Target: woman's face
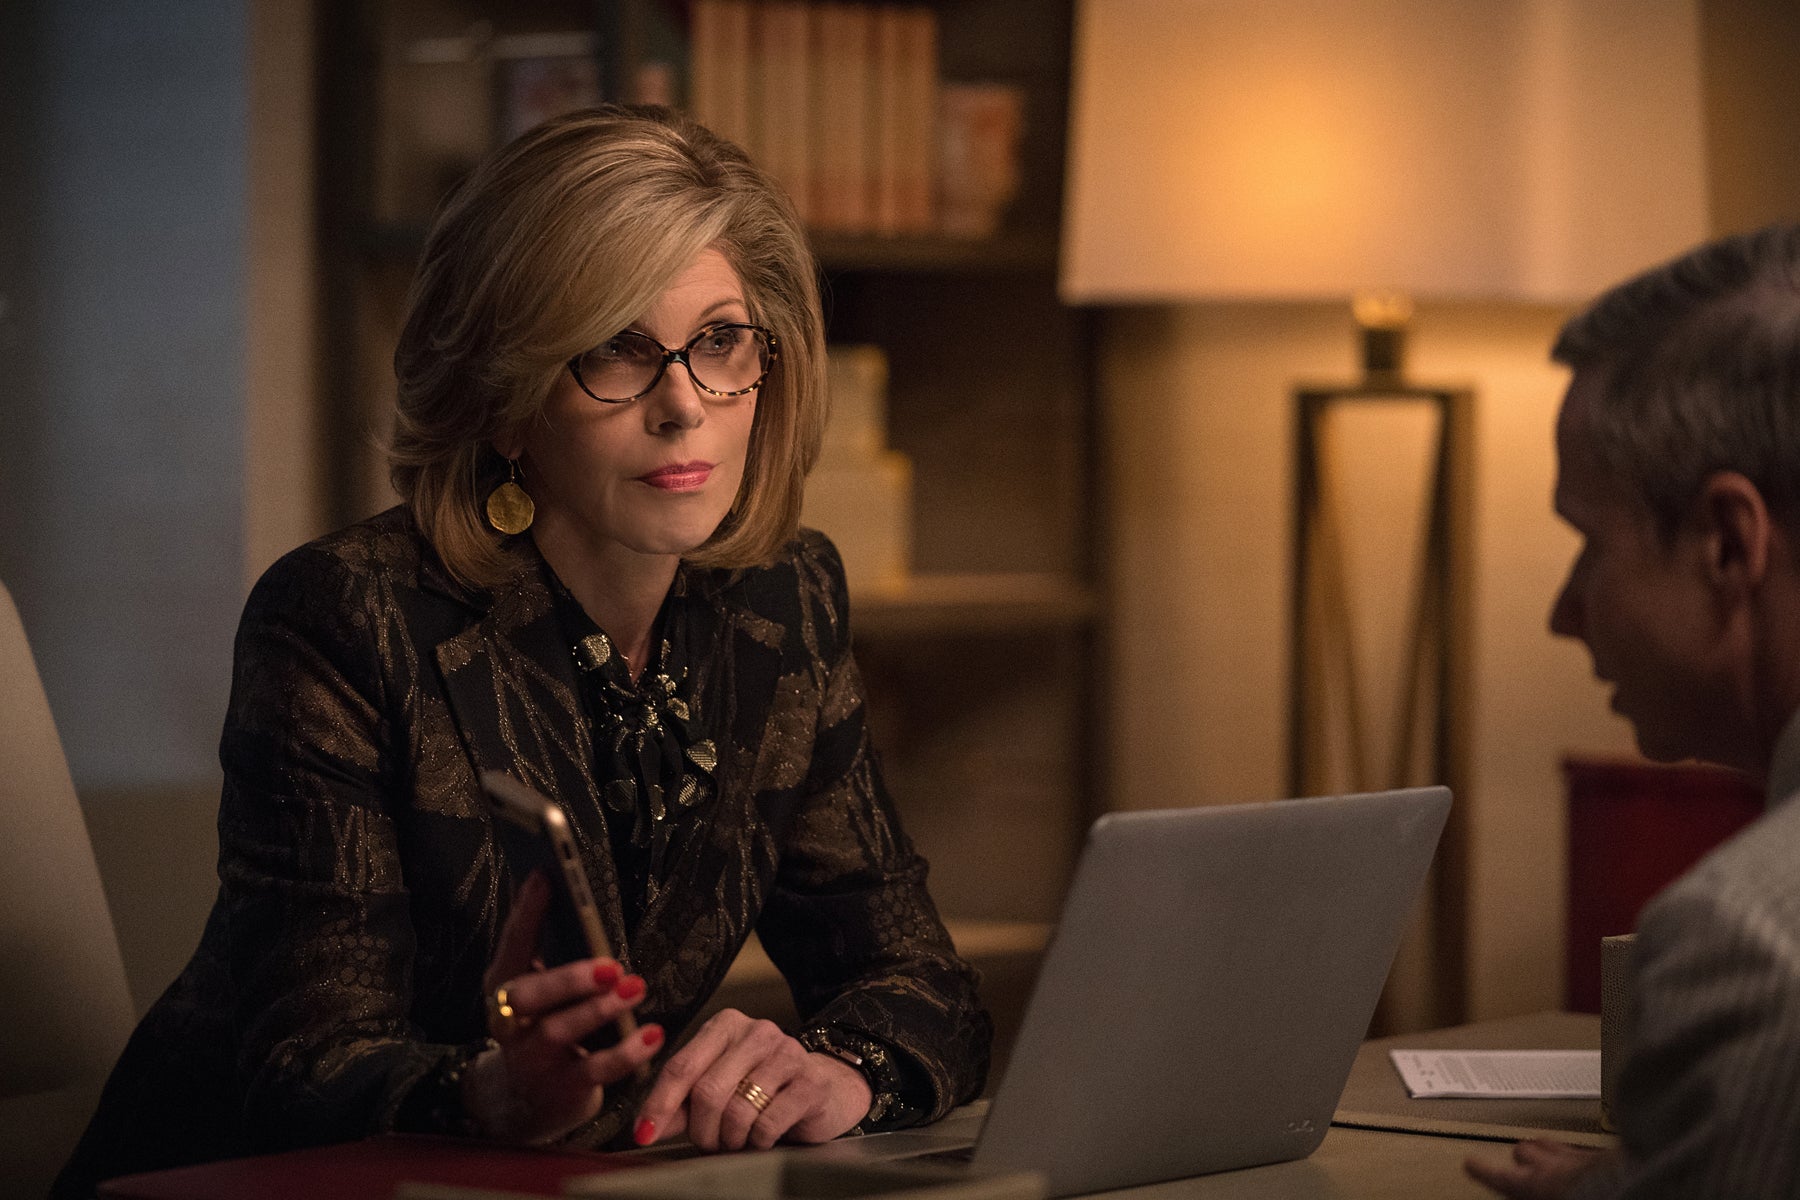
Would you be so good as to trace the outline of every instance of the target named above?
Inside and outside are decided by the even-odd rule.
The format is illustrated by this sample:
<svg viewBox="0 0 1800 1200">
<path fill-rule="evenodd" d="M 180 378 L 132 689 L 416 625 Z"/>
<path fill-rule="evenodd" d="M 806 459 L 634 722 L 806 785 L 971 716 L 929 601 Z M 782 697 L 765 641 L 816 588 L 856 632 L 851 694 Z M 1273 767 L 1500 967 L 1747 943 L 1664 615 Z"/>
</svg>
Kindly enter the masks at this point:
<svg viewBox="0 0 1800 1200">
<path fill-rule="evenodd" d="M 646 555 L 679 556 L 694 550 L 711 536 L 731 507 L 742 479 L 759 392 L 723 398 L 701 391 L 681 363 L 671 363 L 650 392 L 626 403 L 606 403 L 590 397 L 567 371 L 562 373 L 539 418 L 529 423 L 519 441 L 522 481 L 537 507 L 535 530 L 540 536 L 572 537 L 602 557 L 620 549 Z M 700 254 L 646 313 L 628 327 L 672 349 L 684 346 L 703 328 L 723 322 L 747 322 L 750 317 L 738 276 L 722 254 L 710 248 Z"/>
</svg>

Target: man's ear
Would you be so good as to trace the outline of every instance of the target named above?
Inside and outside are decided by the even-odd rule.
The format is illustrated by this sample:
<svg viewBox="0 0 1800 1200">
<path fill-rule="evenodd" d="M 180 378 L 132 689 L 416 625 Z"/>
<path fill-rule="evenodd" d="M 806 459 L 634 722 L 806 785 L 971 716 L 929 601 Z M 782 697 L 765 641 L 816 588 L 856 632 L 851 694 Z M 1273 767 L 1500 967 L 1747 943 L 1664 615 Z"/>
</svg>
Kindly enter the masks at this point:
<svg viewBox="0 0 1800 1200">
<path fill-rule="evenodd" d="M 1705 479 L 1694 507 L 1706 556 L 1705 569 L 1713 585 L 1739 591 L 1751 590 L 1762 582 L 1769 568 L 1774 529 L 1768 506 L 1755 484 L 1739 472 L 1719 471 Z"/>
</svg>

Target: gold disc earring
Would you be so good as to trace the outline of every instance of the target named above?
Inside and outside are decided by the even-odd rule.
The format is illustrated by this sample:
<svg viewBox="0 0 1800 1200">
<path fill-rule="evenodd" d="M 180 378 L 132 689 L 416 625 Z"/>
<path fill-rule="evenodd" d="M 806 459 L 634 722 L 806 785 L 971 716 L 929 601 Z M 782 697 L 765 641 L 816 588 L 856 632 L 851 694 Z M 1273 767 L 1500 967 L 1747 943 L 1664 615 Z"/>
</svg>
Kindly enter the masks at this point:
<svg viewBox="0 0 1800 1200">
<path fill-rule="evenodd" d="M 535 505 L 518 481 L 517 459 L 508 459 L 509 476 L 487 496 L 485 508 L 488 522 L 497 531 L 506 535 L 518 535 L 529 529 L 535 516 Z"/>
</svg>

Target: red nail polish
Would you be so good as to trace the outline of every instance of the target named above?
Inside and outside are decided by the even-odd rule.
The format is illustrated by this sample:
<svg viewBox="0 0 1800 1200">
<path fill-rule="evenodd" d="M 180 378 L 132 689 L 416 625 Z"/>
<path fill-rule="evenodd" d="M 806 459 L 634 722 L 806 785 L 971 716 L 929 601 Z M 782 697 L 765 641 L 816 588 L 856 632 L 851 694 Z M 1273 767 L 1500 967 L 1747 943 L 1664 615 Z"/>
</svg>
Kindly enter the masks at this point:
<svg viewBox="0 0 1800 1200">
<path fill-rule="evenodd" d="M 640 1031 L 642 1041 L 646 1046 L 655 1047 L 663 1041 L 664 1033 L 661 1027 L 656 1025 L 645 1025 Z"/>
<path fill-rule="evenodd" d="M 653 1122 L 648 1119 L 640 1119 L 637 1123 L 634 1130 L 634 1140 L 638 1146 L 647 1146 L 655 1140 L 655 1127 Z"/>
<path fill-rule="evenodd" d="M 646 985 L 641 976 L 629 975 L 619 981 L 616 987 L 617 996 L 626 1000 L 636 999 L 644 994 Z"/>
<path fill-rule="evenodd" d="M 609 960 L 603 960 L 595 964 L 593 974 L 594 982 L 602 991 L 611 989 L 619 982 L 622 973 L 618 964 Z"/>
</svg>

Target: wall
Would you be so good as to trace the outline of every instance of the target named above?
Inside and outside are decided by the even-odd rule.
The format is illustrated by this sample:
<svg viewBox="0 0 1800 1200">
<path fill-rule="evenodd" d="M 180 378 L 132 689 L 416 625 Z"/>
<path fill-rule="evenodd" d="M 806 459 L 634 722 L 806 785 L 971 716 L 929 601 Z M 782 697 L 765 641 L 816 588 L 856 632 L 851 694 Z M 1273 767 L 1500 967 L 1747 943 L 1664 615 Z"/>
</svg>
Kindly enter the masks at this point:
<svg viewBox="0 0 1800 1200">
<path fill-rule="evenodd" d="M 248 4 L 249 104 L 248 200 L 247 393 L 244 438 L 245 469 L 244 560 L 246 585 L 284 552 L 325 532 L 317 384 L 316 280 L 313 228 L 315 212 L 313 14 L 312 0 L 253 0 Z"/>
<path fill-rule="evenodd" d="M 25 443 L 9 446 L 7 470 L 28 481 L 17 517 L 5 523 L 6 559 L 80 788 L 185 785 L 210 775 L 241 573 L 244 224 L 244 80 L 238 5 L 227 3 L 117 5 L 69 0 L 36 5 L 36 92 L 27 98 L 36 153 L 25 187 L 26 274 L 15 294 L 32 334 L 18 349 L 31 390 L 10 397 L 31 423 Z"/>
<path fill-rule="evenodd" d="M 317 531 L 312 409 L 310 5 L 236 0 L 163 0 L 124 6 L 92 0 L 41 0 L 6 6 L 0 158 L 7 181 L 0 215 L 11 236 L 0 253 L 0 434 L 8 450 L 0 475 L 0 572 L 21 608 L 87 819 L 138 1007 L 147 1006 L 191 953 L 214 888 L 217 741 L 230 681 L 231 640 L 249 579 L 282 549 Z"/>
<path fill-rule="evenodd" d="M 1715 225 L 1721 230 L 1747 230 L 1775 221 L 1800 218 L 1800 92 L 1791 84 L 1800 68 L 1800 6 L 1789 0 L 1702 0 L 1707 138 L 1711 162 L 1710 199 Z"/>
</svg>

